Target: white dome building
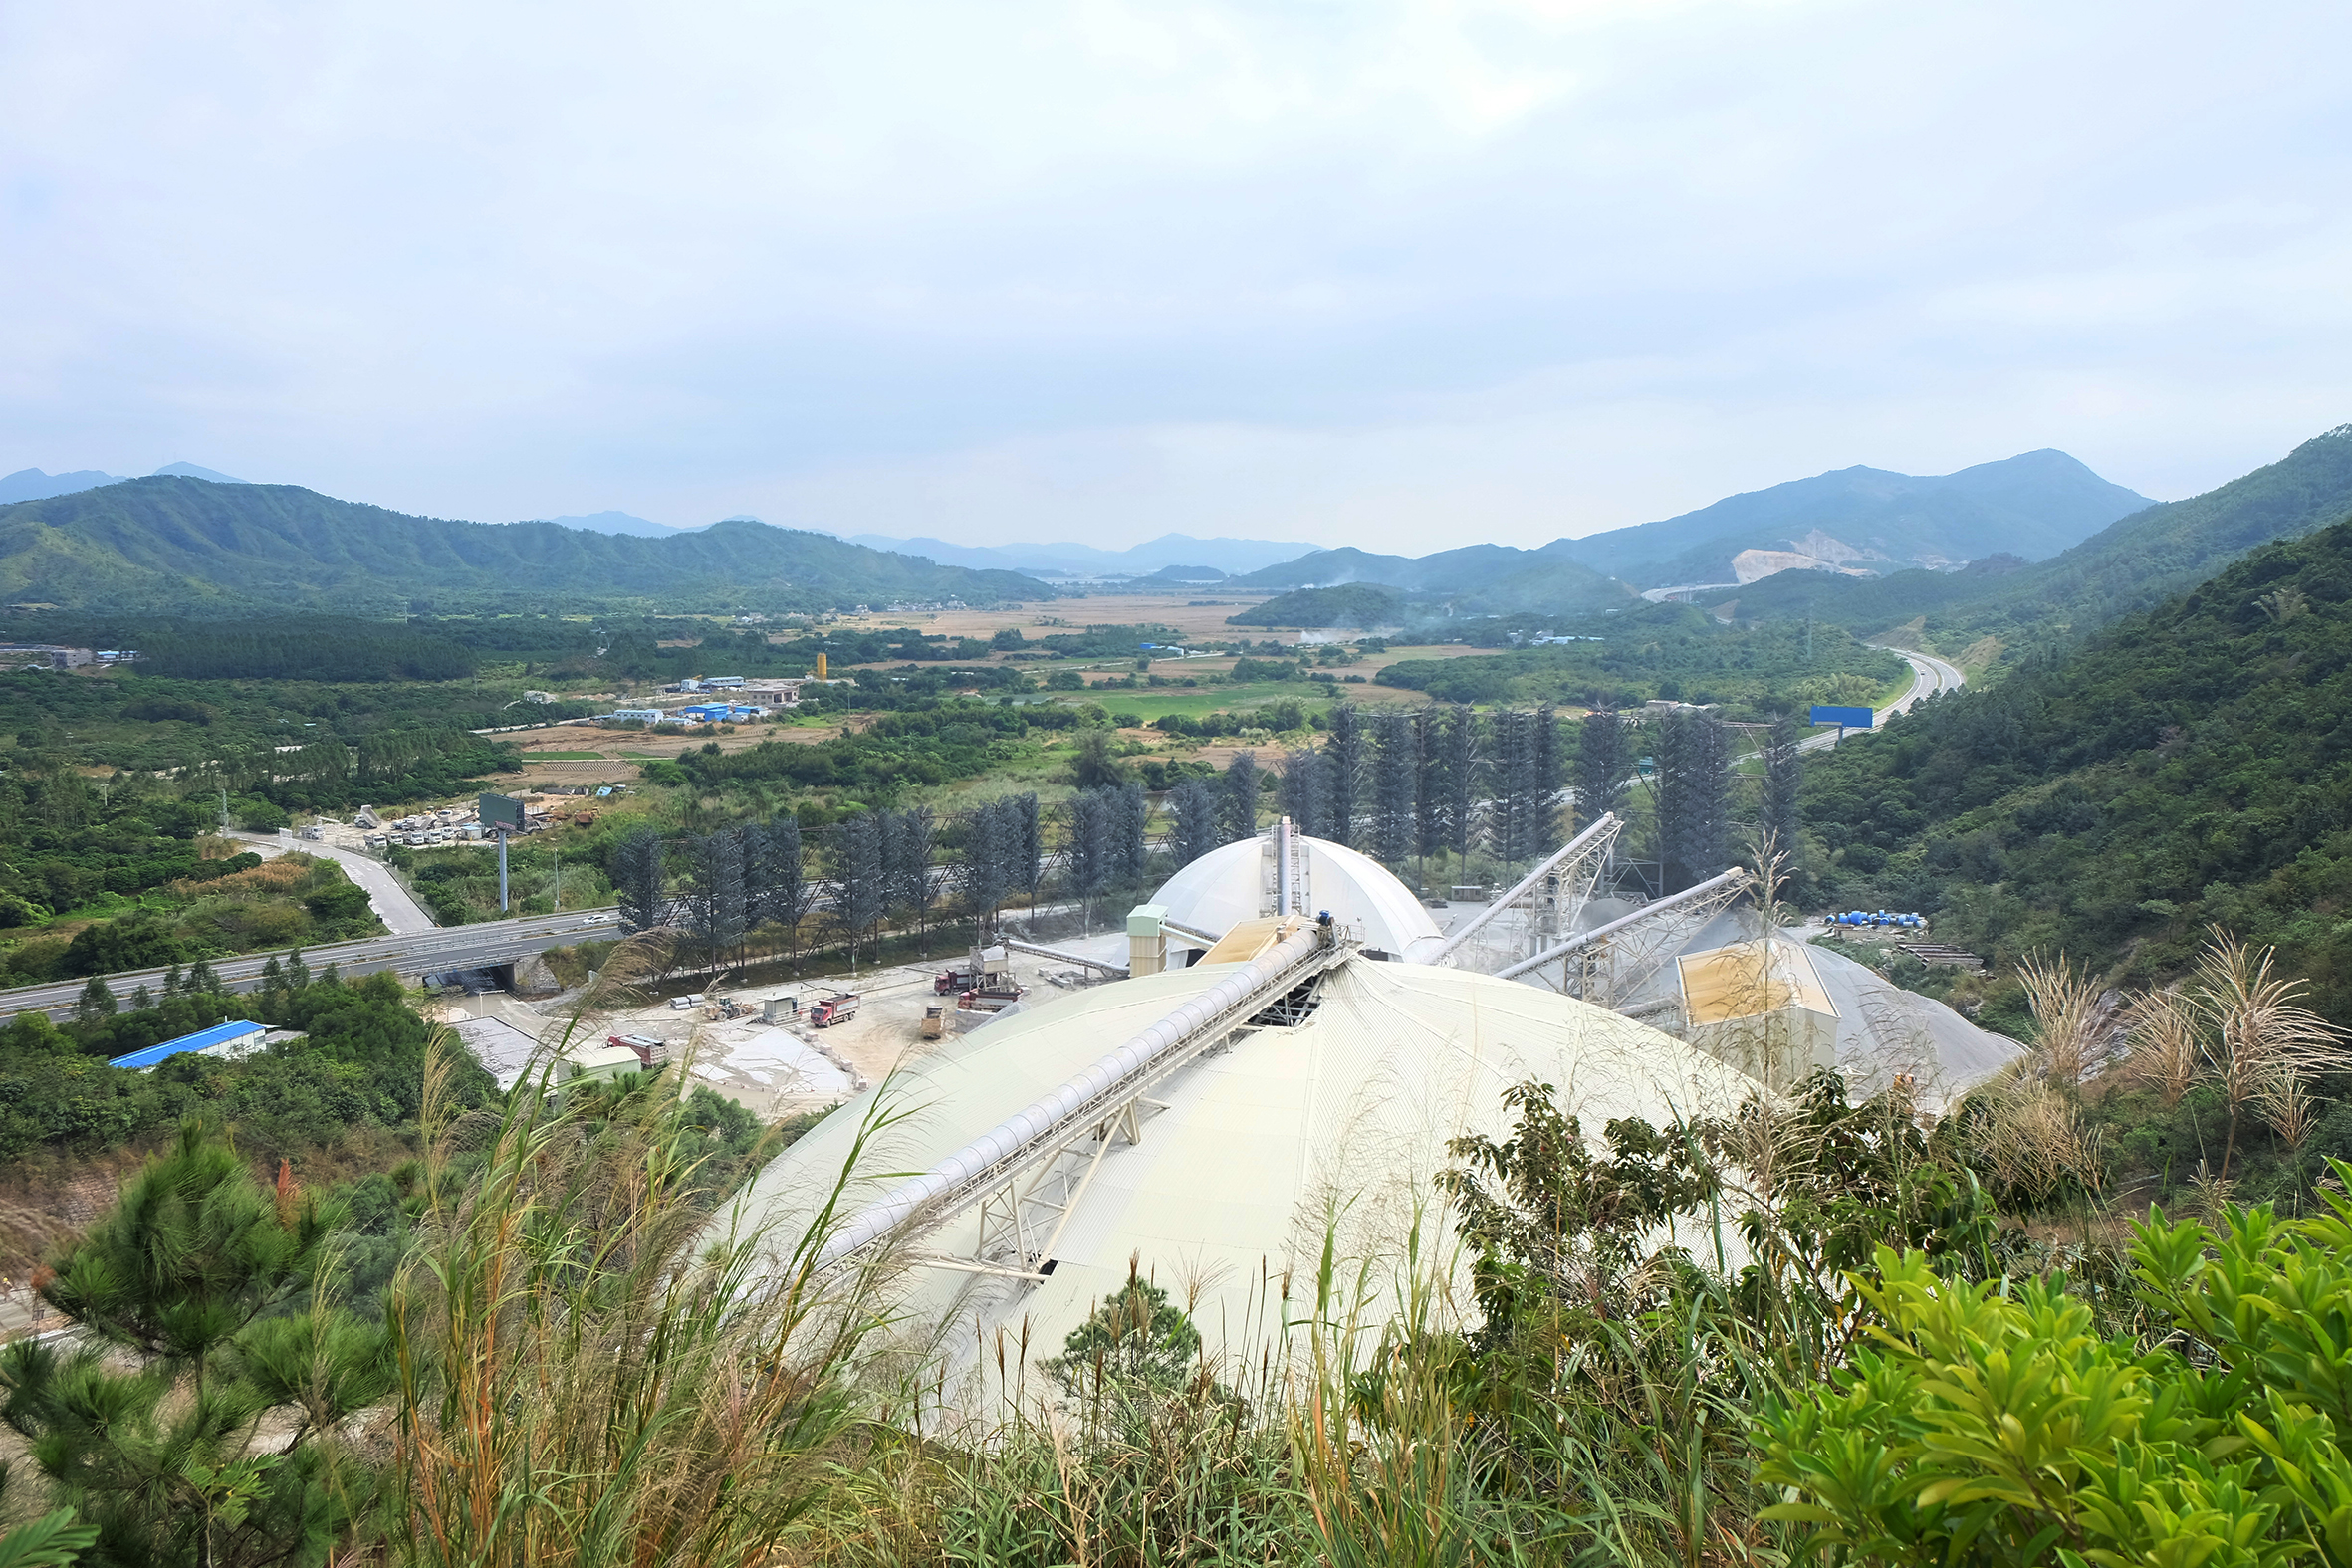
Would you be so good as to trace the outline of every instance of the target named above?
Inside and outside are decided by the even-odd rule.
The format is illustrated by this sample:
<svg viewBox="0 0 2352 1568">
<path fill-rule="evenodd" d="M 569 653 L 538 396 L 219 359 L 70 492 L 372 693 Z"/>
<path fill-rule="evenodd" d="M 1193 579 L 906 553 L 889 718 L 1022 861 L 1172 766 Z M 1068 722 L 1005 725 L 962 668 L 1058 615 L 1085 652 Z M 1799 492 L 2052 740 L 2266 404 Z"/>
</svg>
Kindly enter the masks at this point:
<svg viewBox="0 0 2352 1568">
<path fill-rule="evenodd" d="M 1099 1096 L 1057 1125 L 1082 1130 L 1052 1182 L 1025 1174 L 1012 1183 L 1047 1189 L 1016 1234 L 1006 1209 L 970 1198 L 928 1211 L 935 1224 L 896 1235 L 893 1290 L 909 1338 L 946 1353 L 948 1404 L 972 1413 L 992 1409 L 1000 1368 L 1048 1359 L 1136 1265 L 1189 1311 L 1211 1354 L 1255 1359 L 1310 1308 L 1327 1227 L 1337 1223 L 1341 1257 L 1397 1259 L 1418 1214 L 1425 1255 L 1449 1253 L 1455 1241 L 1434 1178 L 1457 1164 L 1448 1144 L 1468 1134 L 1510 1135 L 1504 1091 L 1529 1079 L 1548 1083 L 1595 1141 L 1608 1119 L 1729 1114 L 1761 1087 L 1737 1070 L 1650 1027 L 1581 1002 L 1464 970 L 1367 961 L 1366 953 L 1323 945 L 1320 973 L 1294 987 L 1283 957 L 1315 946 L 1302 921 L 1277 922 L 1248 907 L 1205 961 L 1058 998 L 953 1040 L 885 1085 L 881 1100 L 851 1101 L 779 1156 L 735 1203 L 732 1218 L 785 1255 L 829 1199 L 861 1135 L 871 1133 L 838 1207 L 858 1236 L 881 1235 L 910 1189 L 962 1177 L 1025 1139 L 1042 1148 L 1051 1108 L 1145 1039 L 1186 1038 L 1207 1043 L 1117 1112 Z M 1364 924 L 1364 941 L 1436 942 L 1417 906 L 1385 897 L 1351 852 L 1315 844 L 1316 906 Z M 1245 842 L 1188 867 L 1161 897 L 1204 926 L 1224 931 L 1258 869 Z M 1280 1003 L 1243 1018 L 1230 1000 L 1271 973 Z M 1685 1243 L 1707 1256 L 1714 1238 L 1690 1235 Z"/>
<path fill-rule="evenodd" d="M 1328 911 L 1339 926 L 1359 931 L 1366 950 L 1372 955 L 1412 963 L 1428 963 L 1444 940 L 1430 913 L 1398 879 L 1370 857 L 1331 841 L 1296 834 L 1291 837 L 1293 869 L 1297 885 L 1291 908 L 1306 916 Z M 1279 913 L 1278 834 L 1270 833 L 1214 848 L 1175 873 L 1153 897 L 1166 921 L 1217 938 L 1242 921 Z"/>
</svg>

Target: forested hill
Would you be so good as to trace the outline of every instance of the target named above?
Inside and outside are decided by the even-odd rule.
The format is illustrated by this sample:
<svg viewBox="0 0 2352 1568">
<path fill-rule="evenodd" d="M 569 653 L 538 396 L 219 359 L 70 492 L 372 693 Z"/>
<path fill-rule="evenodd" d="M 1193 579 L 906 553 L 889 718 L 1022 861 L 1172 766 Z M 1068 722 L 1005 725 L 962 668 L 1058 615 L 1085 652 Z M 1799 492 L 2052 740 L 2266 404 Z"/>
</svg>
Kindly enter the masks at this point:
<svg viewBox="0 0 2352 1568">
<path fill-rule="evenodd" d="M 606 535 L 540 523 L 492 525 L 413 517 L 289 486 L 221 485 L 182 477 L 151 477 L 0 508 L 0 600 L 78 608 L 233 609 L 256 604 L 393 612 L 659 604 L 675 610 L 810 608 L 956 597 L 974 604 L 1053 597 L 1051 588 L 1014 572 L 971 570 L 852 545 L 825 535 L 737 520 L 661 539 Z"/>
<path fill-rule="evenodd" d="M 1633 600 L 1629 588 L 1570 559 L 1484 543 L 1416 558 L 1375 554 L 1351 547 L 1320 551 L 1231 580 L 1221 586 L 1242 590 L 1282 591 L 1298 588 L 1368 584 L 1426 596 L 1428 605 L 1465 613 L 1507 613 L 1527 611 L 1561 614 L 1625 606 Z"/>
<path fill-rule="evenodd" d="M 2209 921 L 2279 948 L 2285 969 L 2311 977 L 2330 1017 L 2352 1016 L 2352 522 L 2259 550 L 2193 591 L 2117 623 L 2068 655 L 2036 658 L 1997 685 L 1937 699 L 1873 737 L 1849 742 L 1810 766 L 1804 813 L 1836 904 L 1935 911 L 1936 936 L 2003 960 L 2059 948 L 2097 963 L 2124 953 L 2137 973 L 2165 973 L 2183 963 Z"/>
<path fill-rule="evenodd" d="M 1787 572 L 1715 597 L 1745 620 L 1813 614 L 1868 634 L 1924 618 L 1926 638 L 1935 649 L 1957 656 L 1988 635 L 2013 647 L 2059 642 L 2186 590 L 2249 550 L 2352 517 L 2352 425 L 2343 425 L 2303 443 L 2284 458 L 2200 496 L 2141 510 L 2044 562 L 1959 573 L 1903 572 L 1878 580 L 1841 578 L 1815 571 Z"/>
</svg>

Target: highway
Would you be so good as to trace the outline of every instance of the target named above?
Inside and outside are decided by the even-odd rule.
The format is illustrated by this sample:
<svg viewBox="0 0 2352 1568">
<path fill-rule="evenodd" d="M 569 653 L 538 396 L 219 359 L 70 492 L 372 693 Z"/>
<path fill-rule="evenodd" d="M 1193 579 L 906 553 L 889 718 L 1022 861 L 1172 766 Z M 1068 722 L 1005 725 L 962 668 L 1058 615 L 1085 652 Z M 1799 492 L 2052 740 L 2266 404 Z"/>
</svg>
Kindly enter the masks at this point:
<svg viewBox="0 0 2352 1568">
<path fill-rule="evenodd" d="M 1930 696 L 1947 691 L 1957 691 L 1965 685 L 1965 675 L 1958 667 L 1935 657 L 1903 649 L 1892 649 L 1905 659 L 1915 671 L 1913 685 L 1892 703 L 1876 712 L 1875 724 L 1880 726 Z M 1833 747 L 1839 739 L 1838 731 L 1829 730 L 1800 742 L 1800 750 L 1820 750 Z"/>
<path fill-rule="evenodd" d="M 314 975 L 333 962 L 346 977 L 390 970 L 409 976 L 508 963 L 553 947 L 618 936 L 616 912 L 605 908 L 386 936 L 304 948 L 302 956 Z M 0 1018 L 38 1009 L 60 1019 L 69 1016 L 86 979 L 0 991 Z M 259 954 L 212 961 L 212 968 L 230 992 L 256 991 L 268 960 L 283 954 Z M 147 970 L 105 977 L 118 1000 L 125 1003 L 138 984 L 159 992 L 164 970 Z"/>
</svg>

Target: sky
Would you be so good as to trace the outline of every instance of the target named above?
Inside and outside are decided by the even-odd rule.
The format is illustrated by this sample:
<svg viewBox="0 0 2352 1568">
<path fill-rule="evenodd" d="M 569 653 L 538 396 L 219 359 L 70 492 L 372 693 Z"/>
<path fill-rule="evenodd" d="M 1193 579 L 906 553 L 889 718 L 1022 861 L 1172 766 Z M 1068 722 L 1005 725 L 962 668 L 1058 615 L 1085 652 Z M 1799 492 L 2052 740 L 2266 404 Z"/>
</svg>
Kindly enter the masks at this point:
<svg viewBox="0 0 2352 1568">
<path fill-rule="evenodd" d="M 428 515 L 501 521 L 617 509 L 681 526 L 738 514 L 832 532 L 1125 546 L 1172 530 L 1419 553 L 1483 540 L 1528 546 L 1680 513 L 1729 494 L 1855 463 L 1928 474 L 2053 446 L 2155 499 L 2199 493 L 2352 416 L 2352 7 L 2331 3 L 1623 3 L 1619 0 L 753 4 L 9 3 L 0 10 L 0 467 L 143 473 L 174 460 Z"/>
</svg>

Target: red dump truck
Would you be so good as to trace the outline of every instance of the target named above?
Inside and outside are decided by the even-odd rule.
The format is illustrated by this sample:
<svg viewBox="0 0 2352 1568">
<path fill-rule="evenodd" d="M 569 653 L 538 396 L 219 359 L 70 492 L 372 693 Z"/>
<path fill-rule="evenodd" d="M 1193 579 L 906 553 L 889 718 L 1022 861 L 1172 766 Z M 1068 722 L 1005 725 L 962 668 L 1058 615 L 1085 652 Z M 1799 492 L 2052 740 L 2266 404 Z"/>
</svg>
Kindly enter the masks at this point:
<svg viewBox="0 0 2352 1568">
<path fill-rule="evenodd" d="M 818 1001 L 811 1008 L 809 1014 L 811 1023 L 817 1027 L 825 1027 L 855 1017 L 861 998 L 858 994 L 837 993 Z"/>
</svg>

